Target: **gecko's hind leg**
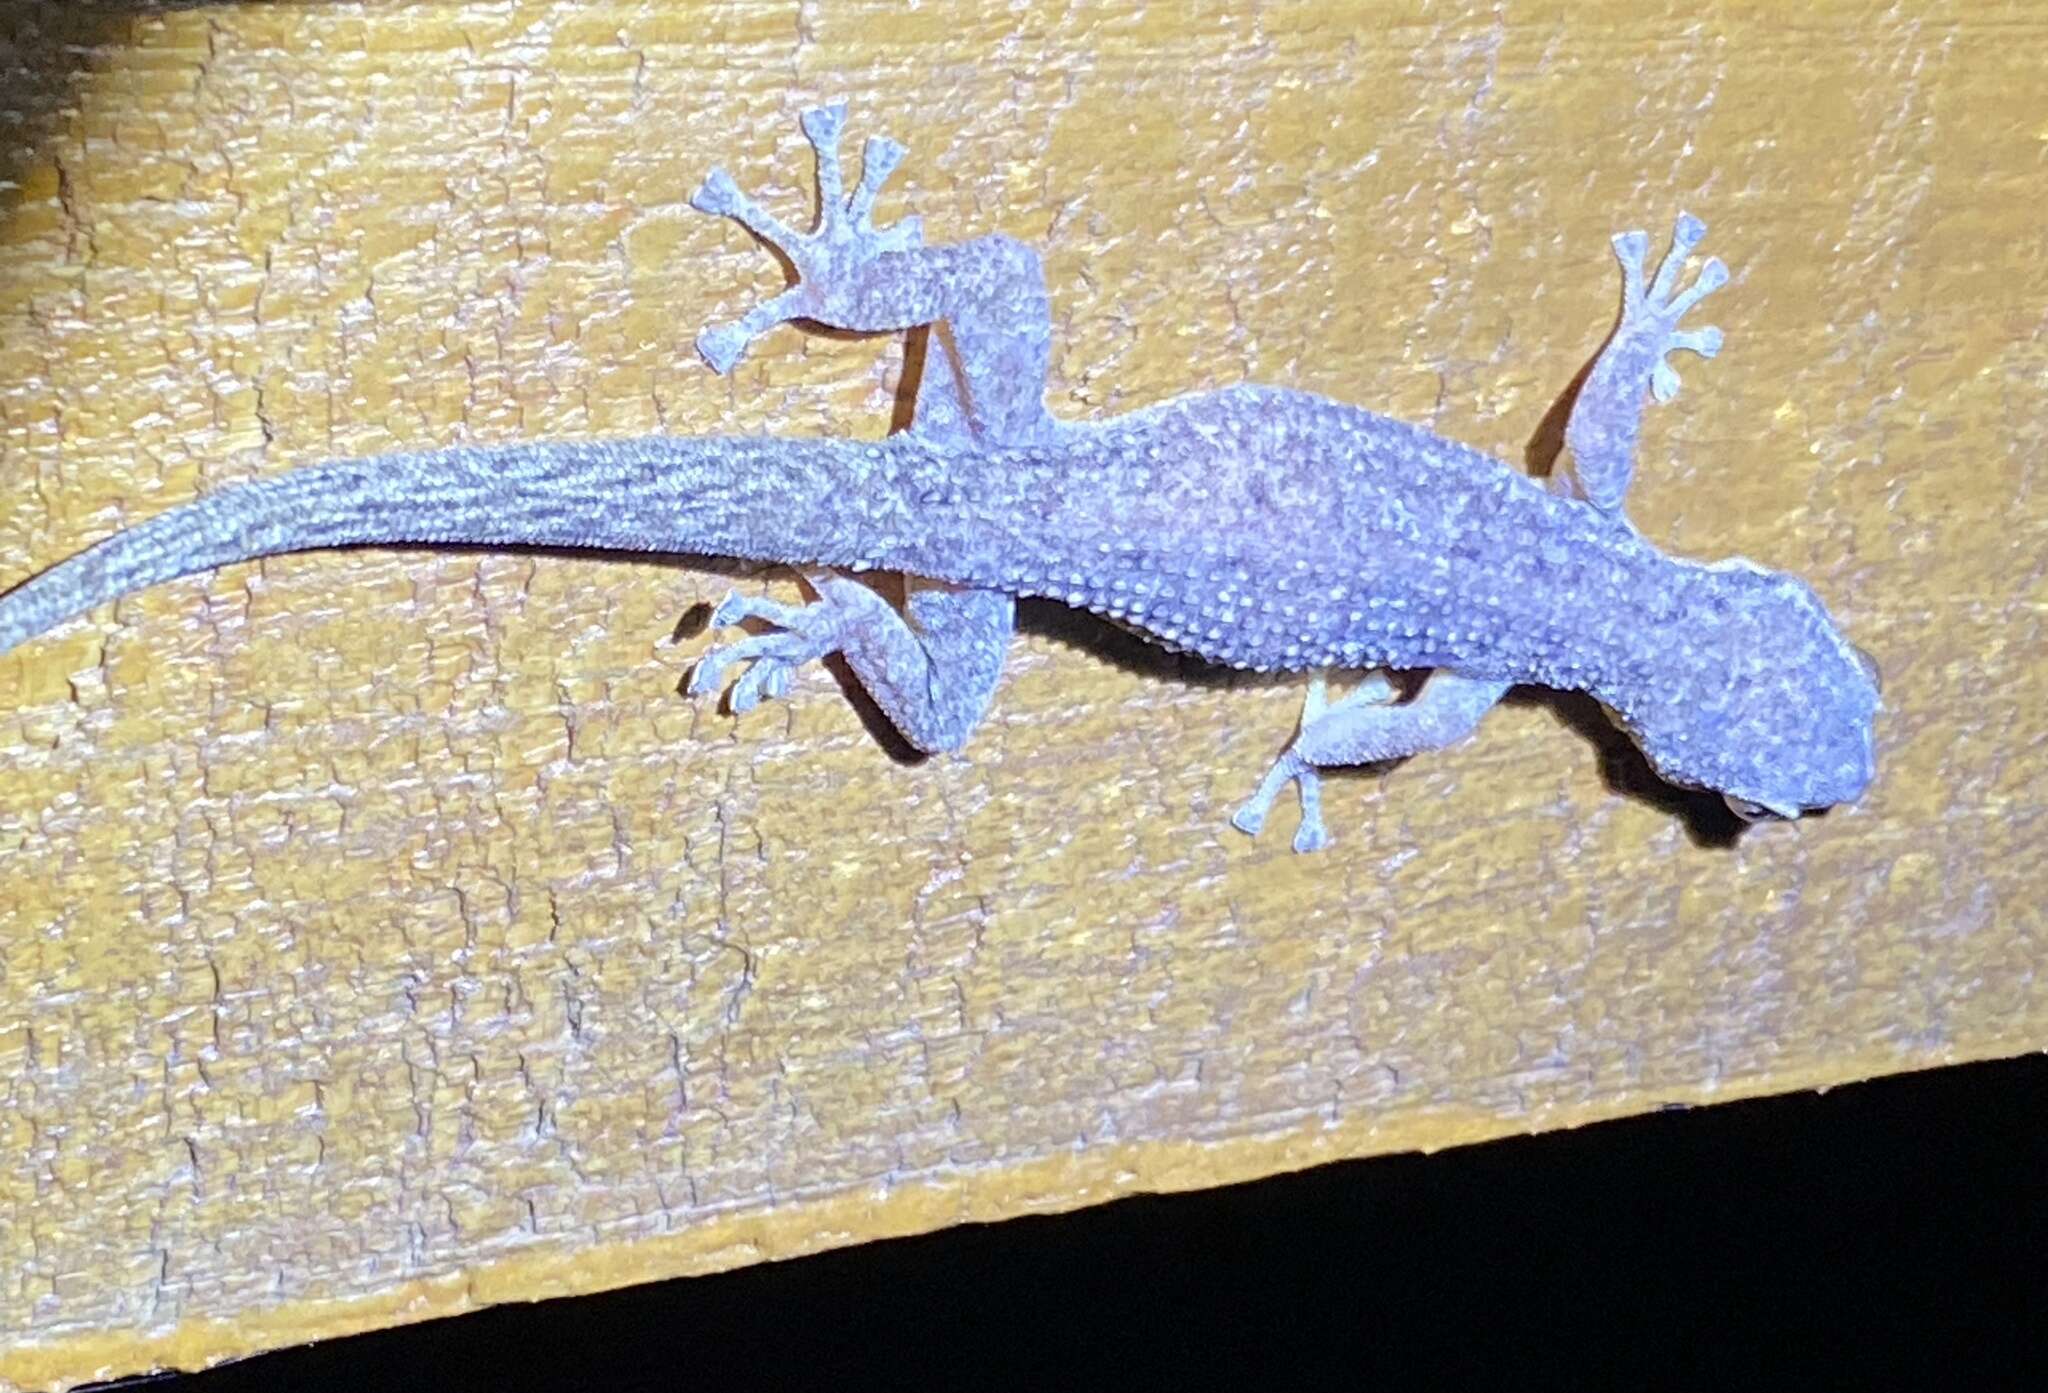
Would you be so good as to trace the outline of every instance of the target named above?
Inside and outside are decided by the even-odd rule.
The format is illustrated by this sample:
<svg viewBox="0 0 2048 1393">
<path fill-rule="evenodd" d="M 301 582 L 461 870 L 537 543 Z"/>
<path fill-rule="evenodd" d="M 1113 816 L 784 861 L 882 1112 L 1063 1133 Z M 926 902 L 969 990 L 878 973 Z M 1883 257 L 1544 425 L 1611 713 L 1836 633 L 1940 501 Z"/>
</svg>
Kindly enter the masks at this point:
<svg viewBox="0 0 2048 1393">
<path fill-rule="evenodd" d="M 1412 701 L 1392 705 L 1393 686 L 1377 674 L 1340 702 L 1327 704 L 1321 678 L 1312 682 L 1304 708 L 1299 736 L 1268 772 L 1256 793 L 1231 820 L 1239 829 L 1255 835 L 1262 829 L 1272 803 L 1290 781 L 1299 784 L 1303 817 L 1292 846 L 1297 852 L 1317 851 L 1328 844 L 1329 835 L 1321 813 L 1319 768 L 1379 763 L 1446 746 L 1469 734 L 1505 691 L 1508 683 L 1471 678 L 1439 669 Z"/>
<path fill-rule="evenodd" d="M 866 141 L 859 184 L 846 194 L 837 145 L 846 120 L 843 103 L 806 111 L 801 124 L 817 155 L 818 218 L 811 233 L 797 233 L 761 208 L 721 169 L 714 169 L 691 201 L 699 211 L 733 218 L 784 255 L 797 272 L 798 282 L 733 322 L 704 330 L 696 342 L 706 362 L 720 373 L 730 370 L 753 339 L 786 321 L 806 320 L 853 332 L 888 332 L 944 323 L 931 342 L 960 378 L 965 421 L 973 435 L 1010 444 L 1037 438 L 1053 428 L 1042 399 L 1050 357 L 1050 309 L 1039 259 L 1028 246 L 996 234 L 955 245 L 925 248 L 915 216 L 880 230 L 871 222 L 875 197 L 906 151 L 898 142 L 877 136 Z"/>
<path fill-rule="evenodd" d="M 807 110 L 800 123 L 817 156 L 817 213 L 811 233 L 795 232 L 741 191 L 726 170 L 714 168 L 691 200 L 692 207 L 707 214 L 730 217 L 785 256 L 798 273 L 799 283 L 753 309 L 736 322 L 705 329 L 696 340 L 700 353 L 717 372 L 729 371 L 752 339 L 791 319 L 822 317 L 830 288 L 856 278 L 859 268 L 883 255 L 920 246 L 920 221 L 912 216 L 884 230 L 872 223 L 873 200 L 906 151 L 902 145 L 883 136 L 866 141 L 861 178 L 852 195 L 845 194 L 838 147 L 847 108 L 841 103 Z M 908 328 L 910 323 L 880 327 Z"/>
<path fill-rule="evenodd" d="M 1663 403 L 1676 395 L 1680 379 L 1665 360 L 1669 353 L 1683 349 L 1711 359 L 1721 348 L 1724 339 L 1719 328 L 1678 329 L 1679 322 L 1693 306 L 1727 282 L 1728 270 L 1718 258 L 1708 258 L 1689 287 L 1681 291 L 1676 286 L 1686 259 L 1705 236 L 1705 224 L 1685 212 L 1676 219 L 1671 246 L 1647 287 L 1643 278 L 1650 239 L 1642 230 L 1617 234 L 1612 241 L 1623 271 L 1623 302 L 1620 321 L 1581 388 L 1567 424 L 1569 467 L 1553 475 L 1555 486 L 1608 512 L 1619 510 L 1633 473 L 1642 414 L 1649 396 Z"/>
<path fill-rule="evenodd" d="M 704 656 L 692 675 L 688 691 L 697 697 L 719 689 L 736 663 L 750 665 L 732 685 L 730 701 L 735 713 L 748 711 L 762 699 L 784 696 L 796 668 L 834 653 L 841 654 L 859 682 L 909 744 L 929 754 L 959 748 L 981 719 L 993 694 L 1014 624 L 1014 603 L 1009 595 L 983 591 L 960 591 L 910 580 L 903 614 L 862 582 L 825 570 L 805 570 L 805 578 L 820 598 L 810 605 L 791 606 L 763 598 L 731 594 L 713 611 L 712 624 L 721 628 L 751 617 L 777 626 L 773 632 L 750 636 Z"/>
</svg>

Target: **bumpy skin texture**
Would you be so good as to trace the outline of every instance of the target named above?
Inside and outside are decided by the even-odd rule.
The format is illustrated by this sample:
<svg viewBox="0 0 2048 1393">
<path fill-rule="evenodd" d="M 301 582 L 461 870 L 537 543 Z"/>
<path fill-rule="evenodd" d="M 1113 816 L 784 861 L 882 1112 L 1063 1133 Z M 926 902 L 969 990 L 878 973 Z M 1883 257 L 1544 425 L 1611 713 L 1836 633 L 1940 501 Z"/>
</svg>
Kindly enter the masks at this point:
<svg viewBox="0 0 2048 1393">
<path fill-rule="evenodd" d="M 783 249 L 800 276 L 789 290 L 698 340 L 709 364 L 726 371 L 754 338 L 793 318 L 869 333 L 940 324 L 910 430 L 879 443 L 765 438 L 670 438 L 474 447 L 318 465 L 217 493 L 118 534 L 0 597 L 0 652 L 116 596 L 162 580 L 278 552 L 367 543 L 558 545 L 739 557 L 799 566 L 819 599 L 802 608 L 731 595 L 714 619 L 771 624 L 700 663 L 691 690 L 714 693 L 736 667 L 735 707 L 783 694 L 801 664 L 838 652 L 909 741 L 932 752 L 959 746 L 982 717 L 998 680 L 1017 597 L 1047 597 L 1115 619 L 1160 643 L 1224 665 L 1261 670 L 1432 669 L 1430 680 L 1405 704 L 1377 678 L 1332 705 L 1313 683 L 1299 734 L 1234 821 L 1256 833 L 1281 789 L 1299 783 L 1304 812 L 1296 848 L 1324 845 L 1317 768 L 1400 758 L 1461 739 L 1512 683 L 1591 692 L 1668 780 L 1720 791 L 1745 816 L 1788 815 L 1857 798 L 1872 777 L 1876 674 L 1803 581 L 1738 560 L 1710 565 L 1664 556 L 1621 513 L 1645 399 L 1675 391 L 1668 351 L 1717 352 L 1719 331 L 1678 329 L 1680 317 L 1727 278 L 1716 260 L 1682 293 L 1674 285 L 1704 226 L 1681 214 L 1670 254 L 1646 286 L 1643 233 L 1614 239 L 1624 270 L 1623 316 L 1575 404 L 1567 433 L 1573 466 L 1546 489 L 1499 461 L 1415 427 L 1305 393 L 1250 385 L 1199 394 L 1098 424 L 1058 423 L 1042 407 L 1051 318 L 1036 255 L 1002 236 L 924 249 L 914 221 L 877 231 L 868 210 L 902 147 L 871 139 L 856 190 L 845 195 L 837 154 L 843 107 L 807 112 L 803 125 L 819 156 L 819 222 L 811 234 L 792 233 L 715 171 L 694 201 Z M 909 579 L 901 613 L 844 572 L 899 571 Z"/>
</svg>

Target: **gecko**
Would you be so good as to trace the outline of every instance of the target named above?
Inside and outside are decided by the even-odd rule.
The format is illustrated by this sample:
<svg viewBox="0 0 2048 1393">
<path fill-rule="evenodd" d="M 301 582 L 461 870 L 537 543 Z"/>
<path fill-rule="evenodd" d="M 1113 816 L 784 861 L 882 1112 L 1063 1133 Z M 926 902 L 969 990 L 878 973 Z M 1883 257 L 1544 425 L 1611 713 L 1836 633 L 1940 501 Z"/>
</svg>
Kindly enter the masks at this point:
<svg viewBox="0 0 2048 1393">
<path fill-rule="evenodd" d="M 477 444 L 320 463 L 221 488 L 116 533 L 0 595 L 0 652 L 141 587 L 278 553 L 364 544 L 582 548 L 731 558 L 793 568 L 813 598 L 799 606 L 733 591 L 712 610 L 713 628 L 750 627 L 696 663 L 687 693 L 724 697 L 734 713 L 785 695 L 802 667 L 836 654 L 910 746 L 932 754 L 959 749 L 991 706 L 1022 598 L 1047 599 L 1096 614 L 1166 649 L 1238 670 L 1310 674 L 1297 730 L 1231 822 L 1255 836 L 1288 785 L 1299 793 L 1298 852 L 1327 845 L 1319 770 L 1403 759 L 1462 740 L 1515 684 L 1589 693 L 1666 782 L 1719 793 L 1743 820 L 1786 819 L 1856 799 L 1873 779 L 1878 670 L 1803 580 L 1738 557 L 1707 564 L 1661 552 L 1624 515 L 1644 410 L 1676 393 L 1672 351 L 1714 357 L 1723 335 L 1679 321 L 1729 276 L 1718 258 L 1679 284 L 1706 227 L 1683 213 L 1654 273 L 1643 231 L 1611 239 L 1622 270 L 1622 310 L 1570 409 L 1561 462 L 1545 481 L 1422 428 L 1300 390 L 1245 384 L 1204 391 L 1100 421 L 1060 421 L 1044 405 L 1052 344 L 1051 304 L 1039 255 L 1006 234 L 928 246 L 915 215 L 878 228 L 874 202 L 906 148 L 882 135 L 865 140 L 857 183 L 844 185 L 844 102 L 808 109 L 799 122 L 816 158 L 813 230 L 796 233 L 714 167 L 689 202 L 697 211 L 733 220 L 795 271 L 787 289 L 695 339 L 705 363 L 728 374 L 753 342 L 785 323 L 866 334 L 928 333 L 909 426 L 880 440 L 714 436 Z M 1326 674 L 1363 672 L 1356 689 L 1332 700 Z M 1387 680 L 1399 671 L 1427 674 L 1411 692 Z M 866 582 L 900 575 L 899 600 Z"/>
</svg>

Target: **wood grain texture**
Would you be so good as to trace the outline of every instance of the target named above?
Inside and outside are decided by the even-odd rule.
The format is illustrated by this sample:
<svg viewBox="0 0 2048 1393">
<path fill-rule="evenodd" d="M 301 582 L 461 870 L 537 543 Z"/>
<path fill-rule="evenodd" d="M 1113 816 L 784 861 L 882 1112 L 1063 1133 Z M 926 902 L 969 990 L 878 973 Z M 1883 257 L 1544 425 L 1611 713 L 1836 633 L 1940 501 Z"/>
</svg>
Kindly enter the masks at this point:
<svg viewBox="0 0 2048 1393">
<path fill-rule="evenodd" d="M 683 201 L 714 160 L 791 209 L 809 187 L 795 113 L 832 94 L 913 149 L 884 210 L 921 212 L 934 239 L 1002 229 L 1044 249 L 1056 308 L 1054 409 L 1086 417 L 1250 378 L 1368 403 L 1518 460 L 1556 437 L 1558 400 L 1605 336 L 1617 293 L 1607 233 L 1698 211 L 1737 281 L 1710 305 L 1730 347 L 1650 421 L 1633 516 L 1680 553 L 1747 556 L 1806 574 L 1887 672 L 1879 783 L 1860 807 L 1728 840 L 1637 780 L 1573 704 L 1511 703 L 1455 751 L 1331 786 L 1332 852 L 1293 857 L 1288 816 L 1254 844 L 1224 821 L 1292 729 L 1299 685 L 1219 681 L 1084 625 L 1037 614 L 983 732 L 959 758 L 895 760 L 824 672 L 737 723 L 677 694 L 702 638 L 676 623 L 729 579 L 698 568 L 577 556 L 355 552 L 275 559 L 139 594 L 0 661 L 0 1377 L 34 1386 L 214 1360 L 306 1338 L 1119 1196 L 2048 1046 L 2043 944 L 2048 516 L 2047 12 L 2032 3 L 1675 3 L 1036 7 L 493 2 L 128 9 L 0 3 L 9 140 L 0 166 L 0 585 L 207 487 L 322 457 L 453 442 L 667 431 L 880 434 L 895 381 L 887 343 L 778 335 L 724 382 L 694 361 L 689 337 L 776 284 L 769 258 Z"/>
</svg>

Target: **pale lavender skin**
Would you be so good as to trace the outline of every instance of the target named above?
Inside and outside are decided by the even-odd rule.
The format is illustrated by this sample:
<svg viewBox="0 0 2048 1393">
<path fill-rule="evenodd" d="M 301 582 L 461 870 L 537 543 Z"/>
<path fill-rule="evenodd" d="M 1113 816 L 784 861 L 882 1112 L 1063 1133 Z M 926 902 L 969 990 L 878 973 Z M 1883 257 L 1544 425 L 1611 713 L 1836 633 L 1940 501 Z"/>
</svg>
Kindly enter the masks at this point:
<svg viewBox="0 0 2048 1393">
<path fill-rule="evenodd" d="M 1738 560 L 1711 566 L 1663 555 L 1620 512 L 1646 397 L 1676 390 L 1664 354 L 1679 347 L 1712 357 L 1718 330 L 1680 331 L 1679 317 L 1727 278 L 1718 260 L 1675 295 L 1680 268 L 1705 229 L 1681 214 L 1671 252 L 1646 288 L 1643 233 L 1615 238 L 1625 277 L 1622 319 L 1575 402 L 1566 434 L 1573 465 L 1546 489 L 1502 462 L 1421 429 L 1301 392 L 1250 385 L 1203 393 L 1101 423 L 1060 423 L 1043 408 L 1051 319 L 1038 257 L 1008 237 L 925 249 L 914 219 L 877 231 L 870 208 L 903 147 L 870 139 L 857 188 L 844 192 L 837 153 L 843 106 L 808 111 L 802 124 L 817 152 L 820 214 L 814 234 L 790 232 L 715 170 L 693 202 L 704 211 L 733 217 L 790 257 L 799 282 L 736 323 L 699 336 L 705 359 L 724 372 L 753 338 L 795 318 L 870 333 L 936 325 L 912 428 L 881 443 L 767 438 L 673 438 L 480 446 L 323 464 L 218 492 L 117 534 L 0 597 L 0 651 L 140 586 L 269 554 L 361 543 L 556 545 L 734 557 L 797 566 L 819 598 L 805 607 L 729 594 L 713 622 L 766 621 L 772 627 L 706 656 L 690 689 L 715 693 L 735 666 L 734 708 L 783 694 L 799 665 L 838 652 L 910 744 L 934 753 L 959 747 L 979 722 L 997 685 L 1019 597 L 1045 597 L 1115 619 L 1163 646 L 1254 670 L 1432 669 L 1425 686 L 1406 703 L 1377 674 L 1335 705 L 1313 681 L 1298 735 L 1233 821 L 1254 833 L 1287 783 L 1301 786 L 1300 851 L 1325 844 L 1317 768 L 1397 759 L 1461 739 L 1513 683 L 1586 691 L 1601 701 L 1665 779 L 1721 792 L 1743 816 L 1786 816 L 1855 799 L 1872 778 L 1876 674 L 1803 581 Z M 845 572 L 903 572 L 903 610 Z"/>
</svg>

